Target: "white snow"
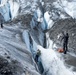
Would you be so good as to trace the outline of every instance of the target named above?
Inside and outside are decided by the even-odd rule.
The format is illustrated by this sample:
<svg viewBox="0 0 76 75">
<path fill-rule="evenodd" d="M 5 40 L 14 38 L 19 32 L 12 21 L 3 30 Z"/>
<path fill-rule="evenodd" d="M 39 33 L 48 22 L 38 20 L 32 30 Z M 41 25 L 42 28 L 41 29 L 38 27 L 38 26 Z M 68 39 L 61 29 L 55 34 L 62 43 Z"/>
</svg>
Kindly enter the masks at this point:
<svg viewBox="0 0 76 75">
<path fill-rule="evenodd" d="M 52 48 L 53 44 L 53 41 L 51 40 L 50 39 L 48 31 L 46 34 L 46 41 L 47 39 L 46 44 L 46 48 Z M 51 44 L 50 45 L 50 43 L 51 43 Z"/>
<path fill-rule="evenodd" d="M 46 22 L 48 26 L 47 25 L 47 29 L 49 29 L 53 26 L 54 22 L 53 21 L 50 17 L 52 16 L 52 12 L 51 14 L 49 14 L 48 10 L 46 13 L 45 11 L 44 17 Z"/>
<path fill-rule="evenodd" d="M 39 46 L 37 46 L 38 48 L 41 52 L 41 59 L 44 69 L 46 73 L 46 75 L 51 75 L 49 74 L 54 75 L 76 75 L 76 73 L 74 72 L 70 69 L 66 67 L 62 59 L 59 58 L 61 57 L 58 57 L 56 52 L 53 50 L 51 49 L 53 48 L 45 49 L 41 46 L 37 45 Z"/>
<path fill-rule="evenodd" d="M 36 12 L 37 12 L 38 19 L 37 20 L 38 22 L 42 22 L 42 13 L 40 9 L 38 8 Z"/>
</svg>

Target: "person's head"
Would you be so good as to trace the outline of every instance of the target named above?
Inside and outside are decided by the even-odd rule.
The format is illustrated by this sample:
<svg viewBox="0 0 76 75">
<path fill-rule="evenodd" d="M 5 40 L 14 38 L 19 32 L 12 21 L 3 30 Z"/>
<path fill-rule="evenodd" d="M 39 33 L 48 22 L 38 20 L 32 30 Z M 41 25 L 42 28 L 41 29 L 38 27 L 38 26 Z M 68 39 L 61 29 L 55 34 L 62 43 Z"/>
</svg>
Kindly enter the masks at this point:
<svg viewBox="0 0 76 75">
<path fill-rule="evenodd" d="M 41 53 L 39 49 L 37 51 L 38 56 L 39 55 L 41 55 Z"/>
<path fill-rule="evenodd" d="M 38 52 L 40 52 L 39 48 L 37 51 Z"/>
<path fill-rule="evenodd" d="M 68 37 L 68 32 L 66 34 Z"/>
</svg>

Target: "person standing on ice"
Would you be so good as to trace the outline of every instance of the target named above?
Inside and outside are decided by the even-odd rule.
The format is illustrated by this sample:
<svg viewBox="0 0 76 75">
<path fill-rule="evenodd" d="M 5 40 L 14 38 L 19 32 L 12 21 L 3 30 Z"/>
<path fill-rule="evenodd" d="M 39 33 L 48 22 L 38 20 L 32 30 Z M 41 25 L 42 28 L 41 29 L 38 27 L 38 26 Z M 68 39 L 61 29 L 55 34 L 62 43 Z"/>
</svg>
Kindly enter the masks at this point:
<svg viewBox="0 0 76 75">
<path fill-rule="evenodd" d="M 63 47 L 64 53 L 65 55 L 68 50 L 68 44 L 69 34 L 65 31 L 64 33 L 63 31 L 63 36 L 61 40 L 62 41 L 63 39 Z"/>
<path fill-rule="evenodd" d="M 0 12 L 0 20 L 1 28 L 3 28 L 4 18 Z"/>
<path fill-rule="evenodd" d="M 1 28 L 3 28 L 3 23 L 1 21 Z"/>
<path fill-rule="evenodd" d="M 38 60 L 38 59 L 41 54 L 40 50 L 38 49 L 35 57 L 35 61 L 37 64 Z"/>
</svg>

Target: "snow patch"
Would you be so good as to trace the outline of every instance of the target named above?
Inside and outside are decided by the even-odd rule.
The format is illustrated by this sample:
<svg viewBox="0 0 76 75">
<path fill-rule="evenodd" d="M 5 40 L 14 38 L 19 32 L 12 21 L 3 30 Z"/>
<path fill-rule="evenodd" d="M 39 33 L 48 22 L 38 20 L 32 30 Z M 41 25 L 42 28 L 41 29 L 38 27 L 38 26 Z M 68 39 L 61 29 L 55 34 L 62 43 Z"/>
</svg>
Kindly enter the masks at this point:
<svg viewBox="0 0 76 75">
<path fill-rule="evenodd" d="M 52 19 L 51 18 L 52 14 L 53 13 L 49 14 L 48 10 L 46 13 L 45 11 L 44 17 L 46 22 L 48 26 L 47 29 L 50 29 L 53 25 L 54 23 Z"/>
<path fill-rule="evenodd" d="M 54 75 L 74 75 L 75 74 L 76 75 L 76 73 L 72 71 L 72 70 L 68 68 L 64 65 L 63 60 L 60 59 L 60 57 L 58 57 L 56 52 L 54 50 L 50 49 L 45 49 L 41 46 L 37 45 L 39 46 L 37 46 L 38 48 L 41 52 L 41 59 L 44 69 L 44 70 L 46 74 L 47 75 L 51 75 L 49 74 Z"/>
</svg>

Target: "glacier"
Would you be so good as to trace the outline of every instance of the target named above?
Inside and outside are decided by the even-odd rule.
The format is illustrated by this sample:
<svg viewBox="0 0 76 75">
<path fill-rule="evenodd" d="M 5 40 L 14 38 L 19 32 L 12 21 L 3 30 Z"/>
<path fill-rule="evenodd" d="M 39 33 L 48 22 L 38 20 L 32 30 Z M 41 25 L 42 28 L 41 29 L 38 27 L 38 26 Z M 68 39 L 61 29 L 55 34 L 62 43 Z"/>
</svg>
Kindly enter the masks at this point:
<svg viewBox="0 0 76 75">
<path fill-rule="evenodd" d="M 4 29 L 0 29 L 0 41 L 1 39 L 0 48 L 0 55 L 7 59 L 10 63 L 12 59 L 13 60 L 17 60 L 19 63 L 19 65 L 17 66 L 21 67 L 22 70 L 21 71 L 20 69 L 21 73 L 18 71 L 19 72 L 15 75 L 31 75 L 32 72 L 32 75 L 41 75 L 39 70 L 38 67 L 38 66 L 34 60 L 36 53 L 38 49 L 41 51 L 41 54 L 39 62 L 41 62 L 44 69 L 43 75 L 69 75 L 76 75 L 76 71 L 75 73 L 71 68 L 66 67 L 65 63 L 64 62 L 62 58 L 61 60 L 61 55 L 55 50 L 53 49 L 57 48 L 56 44 L 54 44 L 54 41 L 50 40 L 49 33 L 46 32 L 54 25 L 54 24 L 57 19 L 62 19 L 69 18 L 64 14 L 62 13 L 64 9 L 65 14 L 66 13 L 73 18 L 76 18 L 75 13 L 75 2 L 69 2 L 65 0 L 63 1 L 61 0 L 61 2 L 58 0 L 58 2 L 54 2 L 53 5 L 56 5 L 54 6 L 62 11 L 62 12 L 57 12 L 61 15 L 58 16 L 53 10 L 52 12 L 48 11 L 42 12 L 42 8 L 39 8 L 44 6 L 44 2 L 41 0 L 40 1 L 42 5 L 39 7 L 38 5 L 38 1 L 36 0 L 32 1 L 22 0 L 24 1 L 18 0 L 13 2 L 13 0 L 1 0 L 0 8 L 0 12 L 3 16 L 5 20 L 5 21 L 14 20 L 12 19 L 17 18 L 18 15 L 22 15 L 23 14 L 27 16 L 27 13 L 30 13 L 34 15 L 30 21 L 30 23 L 29 28 L 24 28 L 26 26 L 22 26 L 22 24 L 21 22 L 14 24 L 14 22 L 12 27 L 12 23 L 6 24 L 4 24 Z M 34 5 L 30 6 L 31 2 Z M 10 58 L 9 60 L 7 56 L 10 56 Z M 19 12 L 21 6 L 21 10 L 19 14 Z M 62 3 L 60 7 L 59 4 L 61 3 Z M 22 27 L 25 29 L 20 28 Z M 71 6 L 71 7 L 68 6 L 72 5 Z M 21 5 L 20 3 L 21 1 Z M 73 12 L 70 12 L 71 11 Z"/>
</svg>

